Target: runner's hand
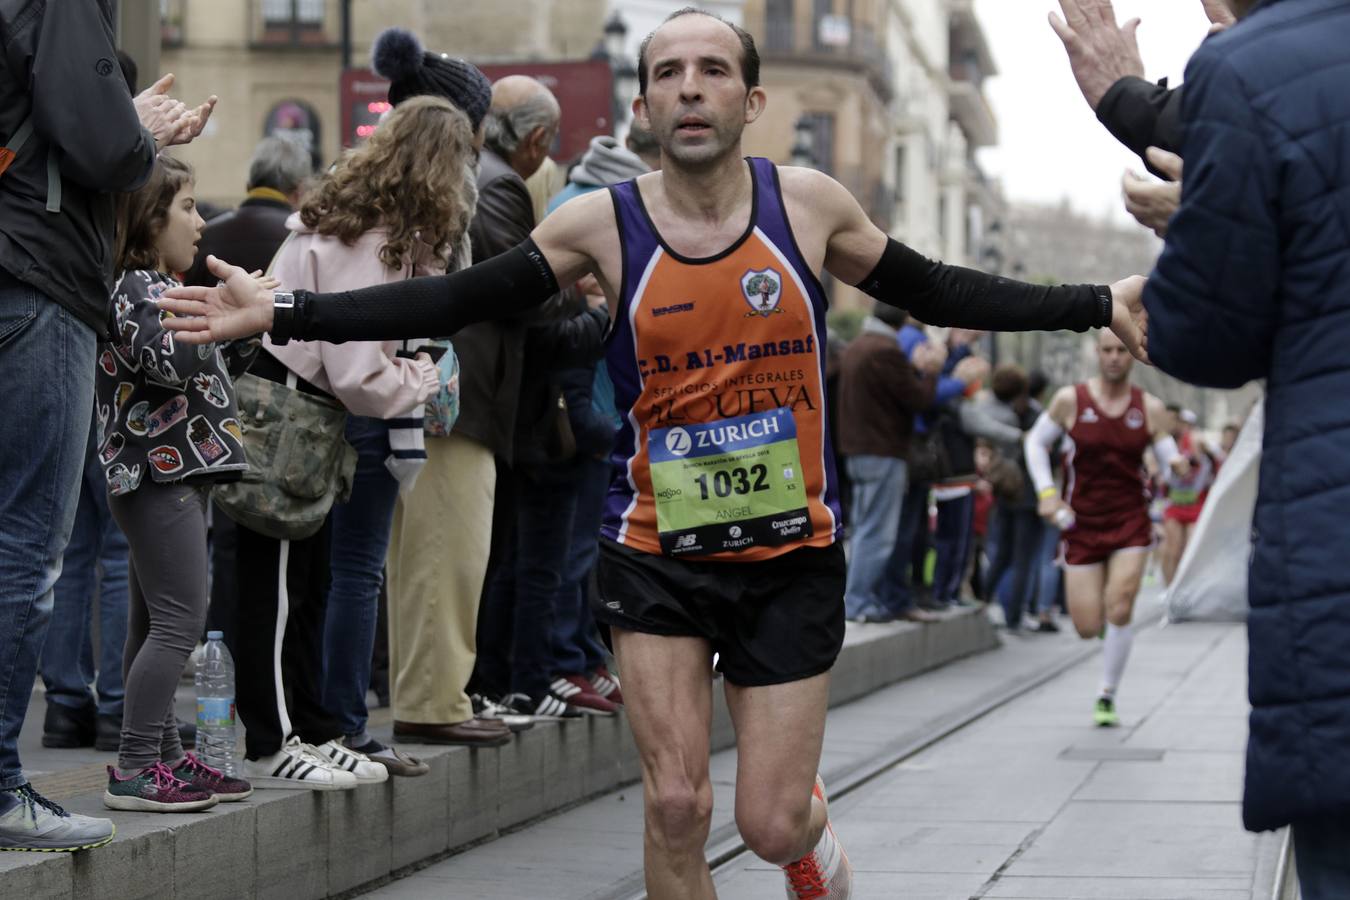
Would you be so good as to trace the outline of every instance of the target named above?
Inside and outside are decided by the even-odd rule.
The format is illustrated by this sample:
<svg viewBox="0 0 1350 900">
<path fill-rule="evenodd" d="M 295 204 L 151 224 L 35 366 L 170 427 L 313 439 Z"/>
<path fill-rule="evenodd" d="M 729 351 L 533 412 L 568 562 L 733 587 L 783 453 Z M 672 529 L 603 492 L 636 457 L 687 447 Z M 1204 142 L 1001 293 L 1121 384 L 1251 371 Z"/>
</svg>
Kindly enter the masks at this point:
<svg viewBox="0 0 1350 900">
<path fill-rule="evenodd" d="M 272 291 L 264 288 L 250 273 L 210 255 L 207 259 L 207 269 L 224 283 L 212 287 L 175 287 L 165 292 L 158 305 L 176 316 L 164 321 L 163 327 L 179 333 L 178 340 L 191 344 L 203 344 L 247 337 L 269 330 L 273 323 Z"/>
<path fill-rule="evenodd" d="M 1185 477 L 1190 474 L 1191 468 L 1190 460 L 1184 456 L 1177 456 L 1170 461 L 1169 467 L 1174 474 L 1178 477 Z"/>
<path fill-rule="evenodd" d="M 1037 511 L 1039 516 L 1045 521 L 1054 524 L 1056 515 L 1060 509 L 1068 509 L 1072 512 L 1071 507 L 1058 495 L 1040 498 L 1038 501 Z"/>
<path fill-rule="evenodd" d="M 1132 18 L 1122 26 L 1117 26 L 1111 0 L 1059 0 L 1065 18 L 1053 12 L 1049 14 L 1050 25 L 1062 41 L 1068 54 L 1073 75 L 1090 107 L 1095 111 L 1111 86 L 1125 76 L 1143 77 L 1145 72 L 1136 34 L 1141 19 Z"/>
<path fill-rule="evenodd" d="M 1116 334 L 1135 357 L 1141 361 L 1147 363 L 1147 315 L 1142 302 L 1142 293 L 1147 281 L 1146 277 L 1135 275 L 1117 282 L 1110 287 L 1113 299 L 1111 330 Z"/>
</svg>

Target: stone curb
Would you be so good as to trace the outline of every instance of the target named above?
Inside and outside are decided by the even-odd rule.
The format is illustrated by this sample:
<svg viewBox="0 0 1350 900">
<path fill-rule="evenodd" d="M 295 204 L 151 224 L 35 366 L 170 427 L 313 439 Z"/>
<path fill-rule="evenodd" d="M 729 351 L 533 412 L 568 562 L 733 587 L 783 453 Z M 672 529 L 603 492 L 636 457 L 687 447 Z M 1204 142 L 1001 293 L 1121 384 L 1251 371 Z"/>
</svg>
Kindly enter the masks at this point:
<svg viewBox="0 0 1350 900">
<path fill-rule="evenodd" d="M 221 804 L 206 813 L 177 816 L 112 812 L 118 831 L 115 842 L 96 850 L 72 854 L 0 853 L 0 900 L 142 900 L 167 898 L 305 900 L 350 894 L 544 816 L 641 778 L 636 750 L 623 718 L 591 718 L 537 725 L 500 749 L 481 749 L 405 745 L 431 766 L 427 776 L 337 792 L 259 790 L 246 802 Z M 999 637 L 983 613 L 963 610 L 928 626 L 905 623 L 851 627 L 833 674 L 830 705 L 846 703 L 894 682 L 999 645 Z M 721 691 L 716 691 L 712 744 L 715 751 L 734 746 L 734 736 Z M 73 812 L 107 817 L 97 792 L 64 803 Z"/>
</svg>

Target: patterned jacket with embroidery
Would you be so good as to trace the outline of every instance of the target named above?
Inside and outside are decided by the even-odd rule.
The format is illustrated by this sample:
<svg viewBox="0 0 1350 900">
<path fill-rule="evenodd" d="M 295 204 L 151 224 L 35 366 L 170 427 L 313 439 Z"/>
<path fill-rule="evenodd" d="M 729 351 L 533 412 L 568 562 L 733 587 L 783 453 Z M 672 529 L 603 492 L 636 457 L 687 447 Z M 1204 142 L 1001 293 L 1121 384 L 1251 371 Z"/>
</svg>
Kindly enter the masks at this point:
<svg viewBox="0 0 1350 900">
<path fill-rule="evenodd" d="M 96 420 L 100 458 L 111 495 L 127 494 L 139 487 L 147 473 L 154 482 L 170 482 L 187 479 L 214 481 L 235 479 L 247 467 L 232 378 L 246 371 L 259 349 L 259 339 L 197 346 L 177 341 L 160 323 L 171 314 L 161 312 L 154 301 L 180 282 L 158 271 L 135 270 L 124 272 L 113 290 L 114 334 L 112 342 L 100 344 L 96 377 Z"/>
</svg>

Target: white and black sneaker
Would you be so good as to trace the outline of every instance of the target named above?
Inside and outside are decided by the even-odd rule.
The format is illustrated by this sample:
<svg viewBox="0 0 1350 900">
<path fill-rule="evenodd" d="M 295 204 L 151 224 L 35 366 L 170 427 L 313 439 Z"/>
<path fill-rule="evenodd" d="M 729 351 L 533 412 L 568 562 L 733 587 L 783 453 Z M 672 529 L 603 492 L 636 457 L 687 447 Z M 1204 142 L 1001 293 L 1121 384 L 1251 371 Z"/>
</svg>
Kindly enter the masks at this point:
<svg viewBox="0 0 1350 900">
<path fill-rule="evenodd" d="M 256 760 L 244 759 L 242 775 L 255 787 L 266 788 L 324 790 L 342 790 L 354 788 L 359 783 L 357 777 L 349 771 L 343 771 L 311 745 L 305 744 L 297 736 L 290 738 L 278 753 Z"/>
<path fill-rule="evenodd" d="M 529 715 L 518 714 L 505 705 L 482 695 L 476 694 L 470 696 L 476 718 L 495 719 L 506 725 L 511 732 L 518 733 L 532 728 L 535 720 Z"/>
<path fill-rule="evenodd" d="M 372 760 L 364 754 L 347 747 L 335 738 L 315 748 L 318 752 L 340 770 L 351 773 L 361 783 L 378 783 L 386 781 L 389 776 L 388 768 Z"/>
<path fill-rule="evenodd" d="M 549 690 L 536 700 L 528 695 L 521 693 L 510 694 L 503 698 L 502 702 L 513 714 L 530 716 L 533 721 L 552 721 L 579 718 L 583 715 L 581 711 Z"/>
</svg>

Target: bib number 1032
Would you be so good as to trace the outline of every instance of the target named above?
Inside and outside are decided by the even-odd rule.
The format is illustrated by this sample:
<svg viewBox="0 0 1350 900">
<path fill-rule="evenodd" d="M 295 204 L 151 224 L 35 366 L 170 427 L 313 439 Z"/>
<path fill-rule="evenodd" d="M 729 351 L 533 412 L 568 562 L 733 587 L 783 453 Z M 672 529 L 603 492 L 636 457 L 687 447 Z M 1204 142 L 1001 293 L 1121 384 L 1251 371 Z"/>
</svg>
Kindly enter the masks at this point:
<svg viewBox="0 0 1350 900">
<path fill-rule="evenodd" d="M 712 473 L 710 479 L 708 474 L 702 474 L 693 479 L 700 490 L 702 500 L 708 500 L 712 497 L 724 498 L 736 495 L 740 496 L 769 491 L 771 487 L 768 481 L 768 469 L 766 465 L 757 464 L 749 467 L 738 467 L 728 470 L 718 470 Z"/>
</svg>

